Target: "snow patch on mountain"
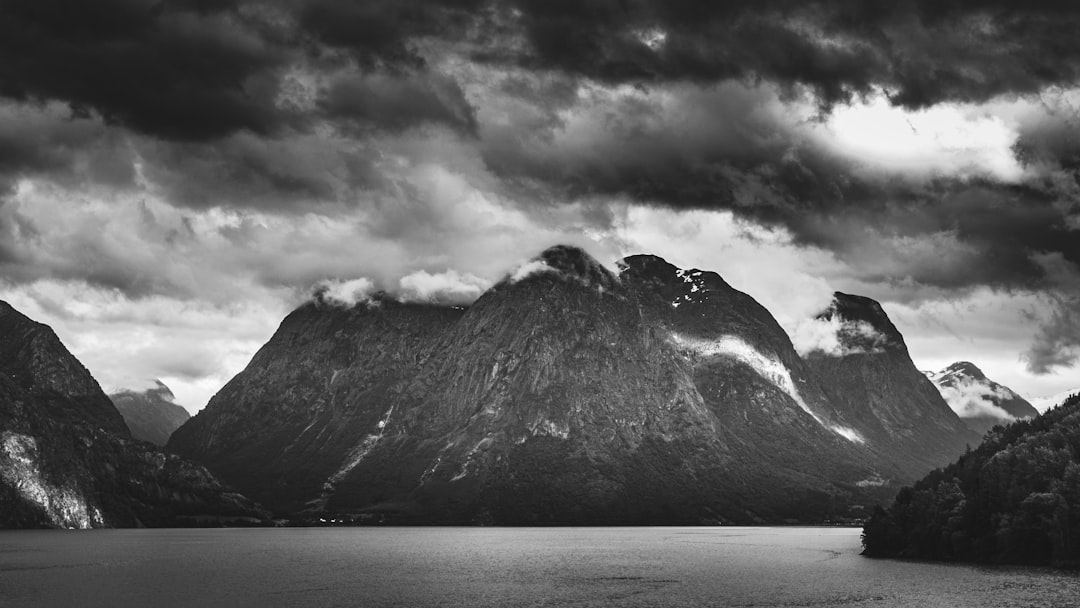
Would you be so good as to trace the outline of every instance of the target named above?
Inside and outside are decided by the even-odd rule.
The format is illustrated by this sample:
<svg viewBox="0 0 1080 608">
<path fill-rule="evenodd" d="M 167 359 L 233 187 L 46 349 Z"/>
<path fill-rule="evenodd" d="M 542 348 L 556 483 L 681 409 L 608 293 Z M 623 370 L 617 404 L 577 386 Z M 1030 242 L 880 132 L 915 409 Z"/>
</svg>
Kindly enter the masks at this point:
<svg viewBox="0 0 1080 608">
<path fill-rule="evenodd" d="M 837 316 L 829 318 L 819 318 L 807 319 L 798 324 L 790 336 L 794 347 L 801 357 L 816 352 L 835 357 L 862 354 L 874 354 L 883 352 L 888 340 L 887 336 L 878 332 L 869 322 L 844 320 Z"/>
<path fill-rule="evenodd" d="M 676 274 L 689 288 L 687 292 L 676 296 L 671 303 L 672 307 L 677 308 L 683 304 L 688 303 L 702 301 L 702 295 L 710 291 L 703 277 L 704 273 L 699 270 L 687 270 L 677 269 Z"/>
<path fill-rule="evenodd" d="M 690 337 L 675 333 L 671 333 L 672 339 L 677 346 L 703 356 L 726 356 L 747 365 L 763 378 L 771 383 L 785 393 L 804 411 L 820 424 L 848 440 L 857 443 L 864 443 L 864 439 L 854 430 L 843 426 L 830 423 L 822 418 L 812 410 L 799 393 L 791 376 L 790 370 L 780 361 L 770 357 L 736 336 L 725 336 L 712 340 Z"/>
</svg>

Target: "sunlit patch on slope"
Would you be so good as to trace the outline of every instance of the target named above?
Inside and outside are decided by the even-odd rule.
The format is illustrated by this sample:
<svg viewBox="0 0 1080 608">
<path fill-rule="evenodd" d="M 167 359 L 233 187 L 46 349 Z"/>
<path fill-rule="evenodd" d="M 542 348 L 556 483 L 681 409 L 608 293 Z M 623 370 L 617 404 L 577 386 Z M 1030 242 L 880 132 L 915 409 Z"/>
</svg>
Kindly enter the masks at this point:
<svg viewBox="0 0 1080 608">
<path fill-rule="evenodd" d="M 392 405 L 376 424 L 376 432 L 368 435 L 350 450 L 340 467 L 324 482 L 321 497 L 310 502 L 308 506 L 320 509 L 324 507 L 330 495 L 341 481 L 364 460 L 382 437 L 394 408 Z"/>
<path fill-rule="evenodd" d="M 36 440 L 32 437 L 7 431 L 0 435 L 0 480 L 17 492 L 27 502 L 38 506 L 48 517 L 53 525 L 68 528 L 86 529 L 105 525 L 102 516 L 96 507 L 89 505 L 81 494 L 69 488 L 56 486 L 48 482 L 43 476 L 38 464 L 40 456 Z"/>
<path fill-rule="evenodd" d="M 689 350 L 701 356 L 726 356 L 747 365 L 763 378 L 784 392 L 803 410 L 823 426 L 852 442 L 861 443 L 866 442 L 857 432 L 850 428 L 828 422 L 815 413 L 811 409 L 799 393 L 788 369 L 783 363 L 769 357 L 736 336 L 725 336 L 712 340 L 684 336 L 673 332 L 671 336 L 676 345 L 684 349 Z"/>
</svg>

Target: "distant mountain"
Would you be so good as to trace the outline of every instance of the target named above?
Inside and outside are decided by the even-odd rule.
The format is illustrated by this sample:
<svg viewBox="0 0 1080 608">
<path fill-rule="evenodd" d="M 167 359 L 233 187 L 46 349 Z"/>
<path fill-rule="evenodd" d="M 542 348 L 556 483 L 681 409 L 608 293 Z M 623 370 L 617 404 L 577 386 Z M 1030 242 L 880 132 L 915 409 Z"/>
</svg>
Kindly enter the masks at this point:
<svg viewBox="0 0 1080 608">
<path fill-rule="evenodd" d="M 832 517 L 859 516 L 861 506 L 892 494 L 898 481 L 907 481 L 958 454 L 971 436 L 925 378 L 911 368 L 941 408 L 941 433 L 921 428 L 922 414 L 913 410 L 907 431 L 926 436 L 902 444 L 919 455 L 898 457 L 866 432 L 866 406 L 834 401 L 767 310 L 714 273 L 680 269 L 653 255 L 623 259 L 616 276 L 579 249 L 555 246 L 509 275 L 467 308 L 399 302 L 382 293 L 354 306 L 339 306 L 319 295 L 287 316 L 273 337 L 203 410 L 173 434 L 168 447 L 201 462 L 250 495 L 283 513 L 335 514 L 356 519 L 430 523 L 660 523 L 820 521 Z"/>
<path fill-rule="evenodd" d="M 901 478 L 913 479 L 961 454 L 968 445 L 976 445 L 981 437 L 970 431 L 950 408 L 936 388 L 913 364 L 902 336 L 878 302 L 869 298 L 836 292 L 831 306 L 818 317 L 819 321 L 830 324 L 836 332 L 836 342 L 832 350 L 815 350 L 806 355 L 806 362 L 826 391 L 827 396 L 867 441 L 868 447 L 882 460 L 893 463 L 902 470 Z"/>
<path fill-rule="evenodd" d="M 987 378 L 979 368 L 970 362 L 956 362 L 938 373 L 926 373 L 949 405 L 971 429 L 981 435 L 997 424 L 1007 424 L 1019 419 L 1027 419 L 1037 417 L 1039 412 L 1027 401 L 1010 389 Z"/>
<path fill-rule="evenodd" d="M 934 471 L 910 488 L 903 488 L 888 510 L 877 508 L 863 530 L 865 553 L 871 556 L 1012 563 L 1077 565 L 1080 559 L 1080 396 L 1073 396 L 1058 407 L 1036 417 L 991 431 L 981 445 L 943 470 Z"/>
<path fill-rule="evenodd" d="M 164 446 L 173 432 L 191 417 L 185 408 L 175 403 L 175 397 L 169 388 L 159 380 L 155 380 L 152 388 L 140 391 L 124 389 L 109 395 L 110 399 L 120 413 L 135 439 L 151 442 L 159 446 Z"/>
<path fill-rule="evenodd" d="M 48 527 L 81 528 L 115 526 L 189 525 L 201 520 L 258 520 L 265 515 L 246 498 L 227 489 L 204 468 L 182 458 L 156 450 L 150 445 L 133 439 L 120 414 L 90 374 L 64 346 L 49 327 L 31 320 L 0 300 L 0 527 Z"/>
</svg>

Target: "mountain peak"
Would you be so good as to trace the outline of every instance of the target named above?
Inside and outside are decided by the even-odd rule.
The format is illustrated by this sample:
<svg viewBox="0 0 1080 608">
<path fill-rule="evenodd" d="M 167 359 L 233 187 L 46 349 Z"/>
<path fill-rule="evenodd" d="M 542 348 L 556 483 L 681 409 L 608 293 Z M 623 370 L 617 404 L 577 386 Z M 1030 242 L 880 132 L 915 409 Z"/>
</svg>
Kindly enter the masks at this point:
<svg viewBox="0 0 1080 608">
<path fill-rule="evenodd" d="M 626 279 L 655 287 L 660 287 L 665 296 L 670 298 L 672 306 L 677 307 L 683 304 L 703 300 L 710 291 L 733 291 L 718 273 L 710 271 L 704 271 L 696 269 L 684 270 L 670 263 L 658 256 L 646 254 L 629 255 L 617 262 L 620 279 Z"/>
<path fill-rule="evenodd" d="M 835 292 L 831 306 L 817 318 L 828 320 L 839 319 L 844 325 L 839 336 L 845 347 L 874 352 L 886 347 L 904 348 L 905 344 L 902 336 L 879 303 L 871 298 L 857 295 Z"/>
<path fill-rule="evenodd" d="M 997 424 L 1012 422 L 1017 419 L 1034 418 L 1039 412 L 1028 402 L 1010 389 L 990 379 L 973 363 L 966 361 L 960 361 L 952 364 L 940 372 L 928 374 L 928 376 L 957 415 L 973 430 L 982 434 Z"/>
<path fill-rule="evenodd" d="M 159 379 L 154 379 L 151 385 L 138 389 L 124 388 L 108 396 L 123 417 L 134 438 L 152 443 L 163 447 L 172 433 L 189 419 L 190 415 L 186 409 L 175 402 L 175 397 L 171 390 Z"/>
<path fill-rule="evenodd" d="M 986 377 L 982 370 L 972 363 L 965 361 L 962 361 L 951 364 L 938 375 L 956 375 L 965 376 L 977 379 L 985 379 Z"/>
<path fill-rule="evenodd" d="M 159 379 L 155 378 L 146 385 L 141 388 L 121 387 L 109 396 L 111 397 L 121 395 L 142 395 L 156 398 L 171 402 L 175 401 L 175 395 L 167 385 Z"/>
<path fill-rule="evenodd" d="M 655 274 L 665 276 L 676 272 L 678 268 L 668 262 L 662 257 L 650 254 L 637 254 L 628 256 L 617 262 L 617 266 L 621 274 L 631 273 L 638 274 Z"/>
<path fill-rule="evenodd" d="M 519 267 L 509 275 L 509 281 L 515 283 L 538 274 L 552 274 L 577 280 L 585 284 L 609 290 L 615 289 L 618 284 L 618 278 L 582 248 L 566 245 L 556 245 L 546 249 L 537 256 Z"/>
</svg>

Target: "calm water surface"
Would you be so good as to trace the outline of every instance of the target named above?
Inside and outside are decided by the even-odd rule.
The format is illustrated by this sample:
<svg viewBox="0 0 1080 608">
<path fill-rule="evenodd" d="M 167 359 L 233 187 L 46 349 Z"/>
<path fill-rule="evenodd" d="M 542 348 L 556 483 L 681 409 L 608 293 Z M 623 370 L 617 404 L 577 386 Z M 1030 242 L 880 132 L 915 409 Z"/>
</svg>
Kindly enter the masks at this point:
<svg viewBox="0 0 1080 608">
<path fill-rule="evenodd" d="M 0 531 L 0 606 L 643 606 L 834 606 L 915 607 L 1080 606 L 1080 577 L 1041 569 L 992 568 L 876 560 L 859 557 L 859 529 L 828 528 L 303 528 L 285 529 L 41 531 Z"/>
</svg>

